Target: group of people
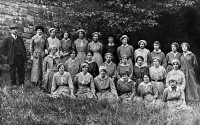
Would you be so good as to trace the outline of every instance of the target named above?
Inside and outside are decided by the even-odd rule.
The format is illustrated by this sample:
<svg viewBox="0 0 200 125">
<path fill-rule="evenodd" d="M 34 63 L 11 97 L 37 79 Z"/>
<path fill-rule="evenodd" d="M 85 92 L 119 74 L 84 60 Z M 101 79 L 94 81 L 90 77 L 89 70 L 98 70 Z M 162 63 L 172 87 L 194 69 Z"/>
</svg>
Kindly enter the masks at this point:
<svg viewBox="0 0 200 125">
<path fill-rule="evenodd" d="M 126 103 L 142 101 L 149 106 L 161 106 L 165 101 L 169 108 L 174 108 L 178 109 L 182 108 L 186 109 L 190 108 L 186 104 L 187 101 L 198 101 L 199 99 L 197 88 L 196 78 L 194 70 L 197 66 L 197 61 L 195 56 L 190 50 L 189 52 L 190 46 L 187 42 L 181 43 L 182 53 L 178 53 L 179 44 L 175 42 L 171 44 L 171 52 L 164 54 L 161 49 L 161 45 L 159 41 L 155 41 L 153 45 L 154 49 L 151 53 L 146 47 L 147 45 L 147 40 L 140 40 L 138 43 L 138 49 L 134 50 L 133 46 L 129 45 L 129 37 L 126 35 L 122 35 L 120 39 L 122 45 L 117 48 L 113 36 L 108 37 L 108 42 L 105 46 L 99 41 L 100 33 L 95 31 L 92 35 L 92 41 L 89 42 L 86 37 L 86 31 L 82 29 L 76 31 L 78 37 L 74 42 L 70 37 L 70 33 L 65 31 L 63 37 L 60 41 L 56 36 L 56 29 L 51 27 L 48 31 L 50 35 L 47 39 L 44 34 L 44 26 L 37 26 L 35 29 L 37 34 L 32 37 L 30 45 L 30 51 L 32 63 L 31 80 L 32 83 L 40 88 L 45 92 L 52 95 L 53 97 L 66 96 L 73 98 L 94 98 L 100 100 L 107 100 L 111 102 L 121 101 Z M 8 51 L 8 57 L 11 70 L 12 84 L 16 84 L 15 73 L 16 67 L 18 71 L 19 82 L 24 83 L 24 71 L 23 67 L 26 53 L 22 38 L 16 35 L 18 26 L 11 26 L 11 36 L 5 39 L 1 48 Z"/>
</svg>

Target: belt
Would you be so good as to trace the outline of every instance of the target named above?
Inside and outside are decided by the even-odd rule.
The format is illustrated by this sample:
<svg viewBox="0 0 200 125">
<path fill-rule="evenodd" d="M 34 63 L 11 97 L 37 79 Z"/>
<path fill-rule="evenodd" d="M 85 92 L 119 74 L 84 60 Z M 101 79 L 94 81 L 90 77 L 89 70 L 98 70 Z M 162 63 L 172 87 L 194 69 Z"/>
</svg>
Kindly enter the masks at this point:
<svg viewBox="0 0 200 125">
<path fill-rule="evenodd" d="M 106 89 L 102 89 L 98 92 L 100 93 L 104 93 L 108 91 L 110 89 L 108 88 Z"/>
<path fill-rule="evenodd" d="M 163 82 L 163 79 L 159 80 L 153 80 L 151 81 L 158 82 Z"/>
</svg>

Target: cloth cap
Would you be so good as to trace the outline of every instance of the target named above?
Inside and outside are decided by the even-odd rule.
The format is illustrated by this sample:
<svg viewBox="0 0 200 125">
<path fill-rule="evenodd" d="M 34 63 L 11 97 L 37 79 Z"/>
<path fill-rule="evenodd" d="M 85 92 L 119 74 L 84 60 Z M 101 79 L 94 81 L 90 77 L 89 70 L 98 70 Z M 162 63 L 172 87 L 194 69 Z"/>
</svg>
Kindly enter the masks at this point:
<svg viewBox="0 0 200 125">
<path fill-rule="evenodd" d="M 113 57 L 112 53 L 109 52 L 105 54 L 105 57 L 109 55 L 111 55 Z"/>
<path fill-rule="evenodd" d="M 129 37 L 127 35 L 123 35 L 120 39 L 121 42 L 124 38 L 127 38 L 129 41 Z"/>
<path fill-rule="evenodd" d="M 91 35 L 94 36 L 96 33 L 99 37 L 101 35 L 100 32 L 95 32 Z"/>
<path fill-rule="evenodd" d="M 57 30 L 54 28 L 49 28 L 48 32 L 50 33 L 54 30 Z"/>
<path fill-rule="evenodd" d="M 107 73 L 107 67 L 105 66 L 100 66 L 99 69 L 99 73 L 102 69 L 103 70 Z"/>
<path fill-rule="evenodd" d="M 178 78 L 177 80 L 177 76 L 172 76 L 169 78 L 169 82 L 172 81 L 176 81 L 177 83 Z"/>
<path fill-rule="evenodd" d="M 153 62 L 156 58 L 158 61 L 161 61 L 160 57 L 156 56 L 152 58 Z"/>
<path fill-rule="evenodd" d="M 81 68 L 88 67 L 89 67 L 88 63 L 85 62 L 81 64 Z"/>
<path fill-rule="evenodd" d="M 15 23 L 16 24 L 13 24 L 8 28 L 11 29 L 19 28 L 19 25 Z"/>
<path fill-rule="evenodd" d="M 86 31 L 83 29 L 79 29 L 76 33 L 78 34 L 80 32 L 84 32 L 82 33 L 86 34 Z"/>
<path fill-rule="evenodd" d="M 146 47 L 147 45 L 147 41 L 145 40 L 140 40 L 138 43 L 139 46 L 141 43 L 144 43 Z"/>
</svg>

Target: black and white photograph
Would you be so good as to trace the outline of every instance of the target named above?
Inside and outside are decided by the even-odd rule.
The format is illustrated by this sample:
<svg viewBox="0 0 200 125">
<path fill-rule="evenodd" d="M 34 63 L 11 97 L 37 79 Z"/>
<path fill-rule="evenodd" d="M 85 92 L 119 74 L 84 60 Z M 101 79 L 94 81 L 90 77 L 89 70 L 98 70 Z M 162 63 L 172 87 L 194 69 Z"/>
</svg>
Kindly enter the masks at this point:
<svg viewBox="0 0 200 125">
<path fill-rule="evenodd" d="M 200 125 L 200 24 L 200 0 L 0 0 L 0 125 Z"/>
</svg>

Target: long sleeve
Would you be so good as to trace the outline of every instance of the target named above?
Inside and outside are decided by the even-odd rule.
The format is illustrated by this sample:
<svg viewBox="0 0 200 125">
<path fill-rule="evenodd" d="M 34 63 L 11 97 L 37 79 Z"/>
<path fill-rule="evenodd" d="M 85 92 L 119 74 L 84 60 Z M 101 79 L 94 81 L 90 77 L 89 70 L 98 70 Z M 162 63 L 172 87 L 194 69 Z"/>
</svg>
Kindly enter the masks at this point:
<svg viewBox="0 0 200 125">
<path fill-rule="evenodd" d="M 186 74 L 182 73 L 181 78 L 181 85 L 180 87 L 183 91 L 185 89 L 186 85 L 185 75 Z"/>
<path fill-rule="evenodd" d="M 163 101 L 166 102 L 167 102 L 167 101 L 168 91 L 167 93 L 168 89 L 166 88 L 163 93 Z"/>
<path fill-rule="evenodd" d="M 147 66 L 150 67 L 151 65 L 151 56 L 150 51 L 147 55 Z"/>
<path fill-rule="evenodd" d="M 158 91 L 156 87 L 152 86 L 152 90 L 154 94 L 154 98 L 157 99 L 158 97 Z"/>
<path fill-rule="evenodd" d="M 53 94 L 53 91 L 54 93 L 57 87 L 56 80 L 56 74 L 54 74 L 53 77 L 52 81 L 51 94 Z"/>
<path fill-rule="evenodd" d="M 119 60 L 121 60 L 120 49 L 120 47 L 117 48 L 117 53 Z"/>
<path fill-rule="evenodd" d="M 97 63 L 95 63 L 95 69 L 94 73 L 95 71 L 95 76 L 98 76 L 99 74 L 99 68 Z"/>
<path fill-rule="evenodd" d="M 7 56 L 8 50 L 8 41 L 9 40 L 5 39 L 1 42 L 0 47 L 0 52 L 5 55 Z"/>
<path fill-rule="evenodd" d="M 68 71 L 68 61 L 66 61 L 65 64 L 65 71 Z"/>
<path fill-rule="evenodd" d="M 130 57 L 133 62 L 135 62 L 134 57 L 134 53 L 133 55 L 134 51 L 134 50 L 132 46 L 130 48 L 131 53 L 131 57 Z"/>
<path fill-rule="evenodd" d="M 90 82 L 90 87 L 93 94 L 94 96 L 95 94 L 95 89 L 94 80 L 92 76 L 90 79 L 91 84 Z"/>
<path fill-rule="evenodd" d="M 165 60 L 165 64 L 164 68 L 168 68 L 167 67 L 169 60 L 169 55 L 167 53 Z"/>
<path fill-rule="evenodd" d="M 169 78 L 171 77 L 169 72 L 166 77 L 166 86 L 164 87 L 168 87 L 169 85 Z"/>
<path fill-rule="evenodd" d="M 32 38 L 30 42 L 30 51 L 31 55 L 33 55 L 34 49 L 34 39 Z"/>
<path fill-rule="evenodd" d="M 162 66 L 165 67 L 166 65 L 166 60 L 165 55 L 162 51 L 162 58 L 161 56 L 162 60 Z"/>
<path fill-rule="evenodd" d="M 47 62 L 46 57 L 43 62 L 43 68 L 42 66 L 43 71 L 43 75 L 46 74 L 47 70 Z"/>
<path fill-rule="evenodd" d="M 71 75 L 70 74 L 69 72 L 68 79 L 68 84 L 70 89 L 74 89 L 74 88 Z"/>
<path fill-rule="evenodd" d="M 198 63 L 195 55 L 193 53 L 192 55 L 193 66 L 194 70 L 196 68 L 198 68 Z"/>
<path fill-rule="evenodd" d="M 116 88 L 114 83 L 110 78 L 109 80 L 111 92 L 112 93 L 115 95 L 117 95 L 117 93 Z"/>
</svg>

